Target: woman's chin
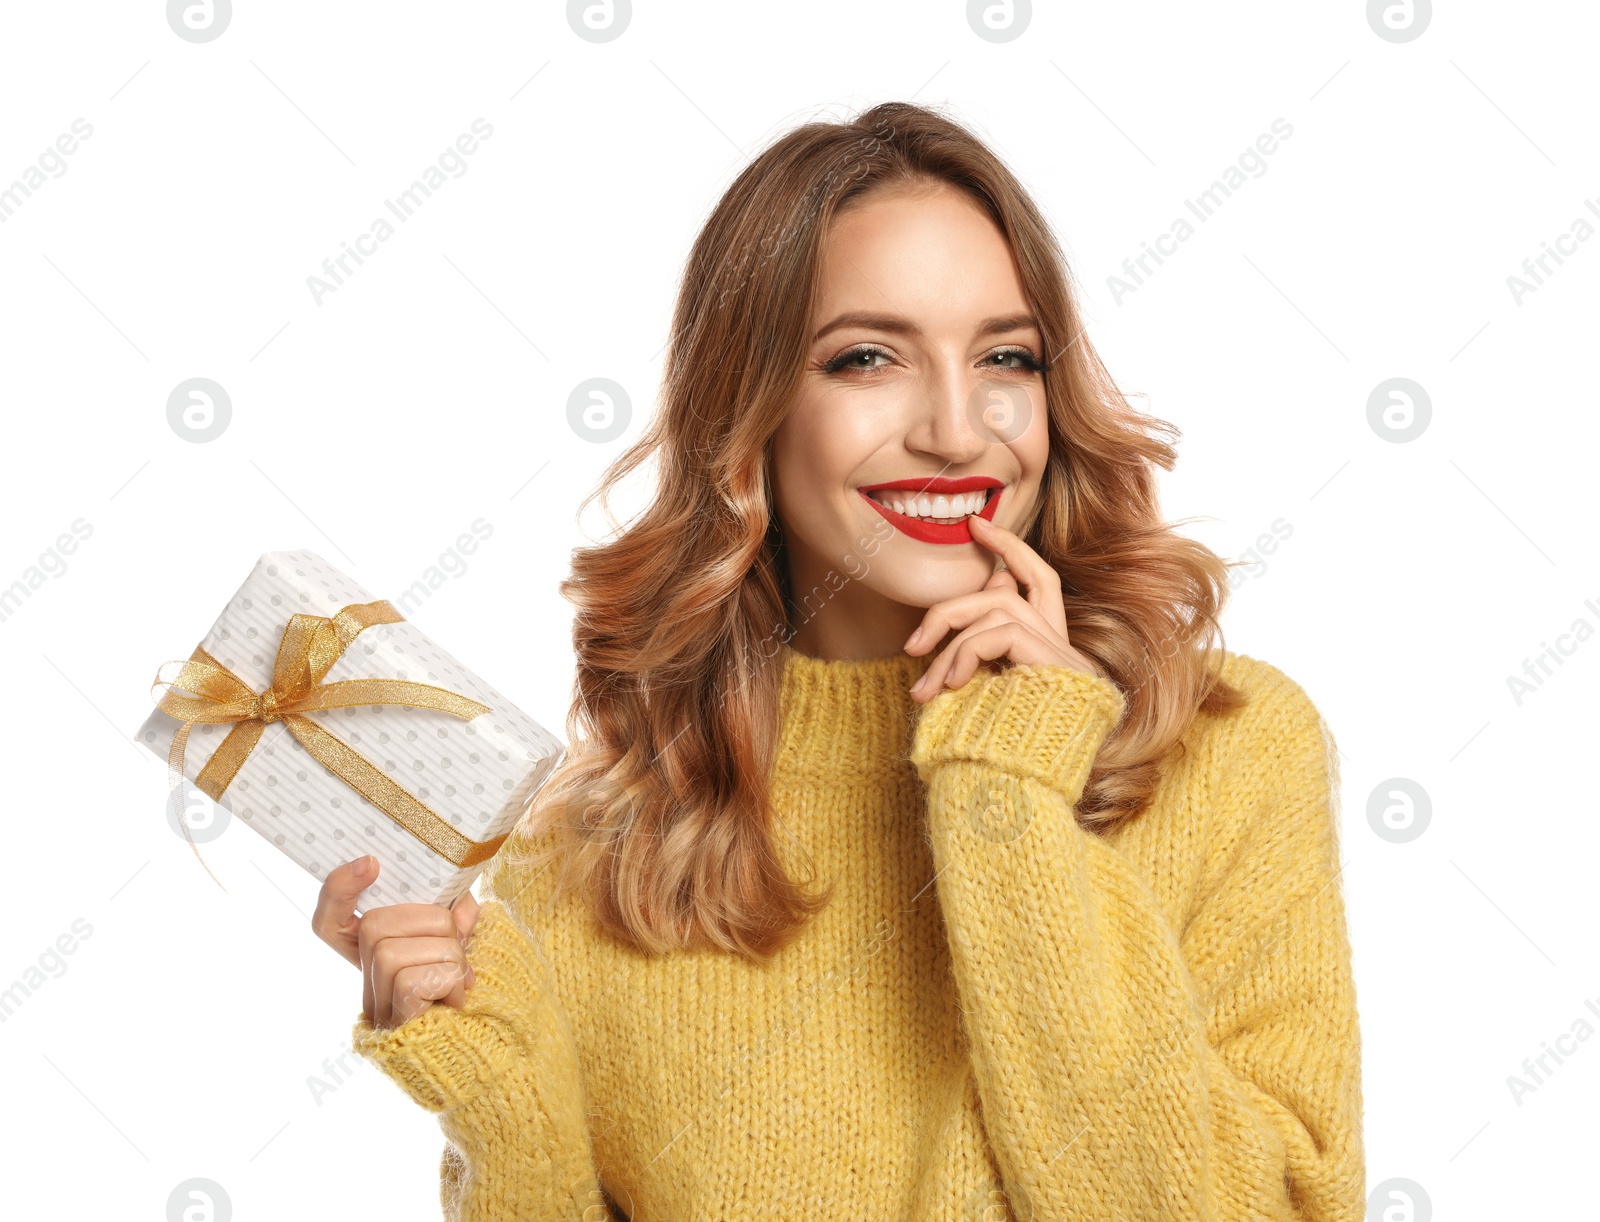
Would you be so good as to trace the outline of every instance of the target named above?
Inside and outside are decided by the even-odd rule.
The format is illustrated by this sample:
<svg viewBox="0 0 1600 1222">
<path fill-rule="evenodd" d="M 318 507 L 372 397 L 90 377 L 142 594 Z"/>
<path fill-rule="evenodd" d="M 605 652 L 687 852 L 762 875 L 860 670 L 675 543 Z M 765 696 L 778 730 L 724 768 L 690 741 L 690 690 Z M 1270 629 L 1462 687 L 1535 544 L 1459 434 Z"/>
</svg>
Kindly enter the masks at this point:
<svg viewBox="0 0 1600 1222">
<path fill-rule="evenodd" d="M 980 591 L 994 572 L 993 558 L 985 557 L 952 558 L 941 563 L 930 564 L 920 560 L 902 570 L 897 566 L 881 565 L 875 585 L 879 592 L 898 603 L 925 609 L 937 603 Z"/>
</svg>

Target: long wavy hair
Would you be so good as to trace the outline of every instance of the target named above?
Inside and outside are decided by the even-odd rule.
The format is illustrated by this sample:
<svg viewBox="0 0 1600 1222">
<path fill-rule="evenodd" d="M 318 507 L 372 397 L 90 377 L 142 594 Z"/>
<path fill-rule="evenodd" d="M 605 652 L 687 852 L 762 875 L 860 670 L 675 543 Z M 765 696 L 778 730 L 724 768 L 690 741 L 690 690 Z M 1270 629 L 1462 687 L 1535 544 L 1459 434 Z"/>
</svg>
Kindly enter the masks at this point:
<svg viewBox="0 0 1600 1222">
<path fill-rule="evenodd" d="M 1173 468 L 1177 428 L 1133 409 L 1085 336 L 1070 271 L 1038 208 L 1000 160 L 965 127 L 922 106 L 885 102 L 841 123 L 812 122 L 783 134 L 738 175 L 697 235 L 678 293 L 658 412 L 578 510 L 610 489 L 649 457 L 657 460 L 657 487 L 647 507 L 605 544 L 577 549 L 561 593 L 574 604 L 575 698 L 566 722 L 569 751 L 533 801 L 506 850 L 511 869 L 534 869 L 561 859 L 555 895 L 586 891 L 599 929 L 646 954 L 711 946 L 764 962 L 832 899 L 788 877 L 773 846 L 768 786 L 776 744 L 782 659 L 792 599 L 769 478 L 772 439 L 800 387 L 825 236 L 834 217 L 877 187 L 950 184 L 971 195 L 1009 241 L 1050 358 L 1044 380 L 1051 452 L 1028 542 L 1061 576 L 1070 639 L 1125 692 L 1127 710 L 1098 753 L 1076 817 L 1099 833 L 1140 813 L 1198 709 L 1225 714 L 1246 701 L 1221 675 L 1221 612 L 1229 563 L 1160 520 L 1154 467 Z"/>
</svg>

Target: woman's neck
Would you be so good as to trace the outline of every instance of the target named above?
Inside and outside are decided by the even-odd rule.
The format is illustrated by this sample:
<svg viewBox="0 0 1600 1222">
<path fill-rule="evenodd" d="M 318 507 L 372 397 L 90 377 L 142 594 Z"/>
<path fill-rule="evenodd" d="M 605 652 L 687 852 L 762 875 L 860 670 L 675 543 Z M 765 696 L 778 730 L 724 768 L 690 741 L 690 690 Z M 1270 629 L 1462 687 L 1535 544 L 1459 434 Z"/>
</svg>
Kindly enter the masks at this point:
<svg viewBox="0 0 1600 1222">
<path fill-rule="evenodd" d="M 905 641 L 922 621 L 926 611 L 878 598 L 874 607 L 861 611 L 848 606 L 831 603 L 808 611 L 790 607 L 789 622 L 795 628 L 787 644 L 796 651 L 808 657 L 826 661 L 856 661 L 896 656 L 907 657 L 904 651 Z"/>
</svg>

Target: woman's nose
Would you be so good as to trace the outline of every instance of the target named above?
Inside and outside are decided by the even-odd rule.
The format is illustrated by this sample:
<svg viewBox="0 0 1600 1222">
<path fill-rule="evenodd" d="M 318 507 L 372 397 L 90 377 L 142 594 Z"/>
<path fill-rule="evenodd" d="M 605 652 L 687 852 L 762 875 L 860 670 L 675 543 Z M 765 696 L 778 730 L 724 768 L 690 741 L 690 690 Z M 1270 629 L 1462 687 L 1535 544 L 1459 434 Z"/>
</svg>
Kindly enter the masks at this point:
<svg viewBox="0 0 1600 1222">
<path fill-rule="evenodd" d="M 1025 389 L 976 376 L 947 375 L 922 390 L 915 409 L 916 419 L 907 436 L 909 447 L 935 454 L 955 465 L 980 457 L 991 445 L 1008 443 L 1021 434 L 1032 419 L 1033 404 Z"/>
</svg>

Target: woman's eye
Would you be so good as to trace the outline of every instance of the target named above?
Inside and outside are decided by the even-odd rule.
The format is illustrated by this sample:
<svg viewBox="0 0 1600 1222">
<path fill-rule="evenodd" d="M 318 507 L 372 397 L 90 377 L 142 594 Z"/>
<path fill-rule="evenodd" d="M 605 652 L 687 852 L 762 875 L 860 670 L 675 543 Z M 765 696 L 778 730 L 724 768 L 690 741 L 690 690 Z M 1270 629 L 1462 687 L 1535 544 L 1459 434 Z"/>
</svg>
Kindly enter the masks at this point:
<svg viewBox="0 0 1600 1222">
<path fill-rule="evenodd" d="M 1042 371 L 1042 365 L 1029 351 L 1020 349 L 998 350 L 990 354 L 990 358 L 1002 361 L 1015 361 L 1015 364 L 993 366 L 997 367 L 1032 372 Z"/>
<path fill-rule="evenodd" d="M 828 362 L 824 367 L 826 371 L 831 373 L 838 372 L 847 368 L 863 370 L 875 369 L 882 366 L 869 363 L 873 358 L 883 357 L 887 363 L 889 355 L 880 349 L 869 347 L 858 347 L 840 354 Z"/>
</svg>

